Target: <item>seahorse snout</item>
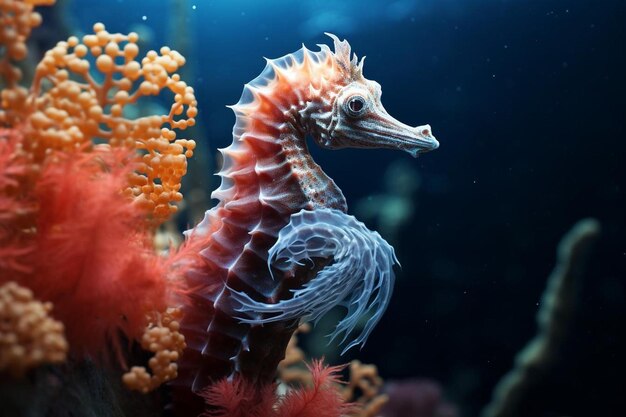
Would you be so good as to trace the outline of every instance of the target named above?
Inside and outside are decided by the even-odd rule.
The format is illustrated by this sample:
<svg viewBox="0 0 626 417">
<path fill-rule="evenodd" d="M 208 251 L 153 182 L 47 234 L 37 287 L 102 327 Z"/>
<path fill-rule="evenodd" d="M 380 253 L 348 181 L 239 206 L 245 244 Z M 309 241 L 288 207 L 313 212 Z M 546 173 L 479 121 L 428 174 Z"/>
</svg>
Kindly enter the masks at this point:
<svg viewBox="0 0 626 417">
<path fill-rule="evenodd" d="M 414 128 L 416 134 L 420 139 L 420 144 L 421 148 L 418 152 L 421 153 L 430 151 L 435 150 L 439 147 L 439 143 L 432 133 L 431 125 L 427 124 L 426 125 L 418 126 Z"/>
</svg>

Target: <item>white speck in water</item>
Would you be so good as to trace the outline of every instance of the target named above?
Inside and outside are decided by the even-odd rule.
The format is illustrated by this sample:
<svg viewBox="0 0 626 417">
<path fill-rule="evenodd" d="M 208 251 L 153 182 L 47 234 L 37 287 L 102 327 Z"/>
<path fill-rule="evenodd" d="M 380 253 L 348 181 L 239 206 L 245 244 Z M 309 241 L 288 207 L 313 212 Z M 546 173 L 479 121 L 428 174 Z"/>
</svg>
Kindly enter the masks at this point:
<svg viewBox="0 0 626 417">
<path fill-rule="evenodd" d="M 143 21 L 146 21 L 147 20 L 147 16 L 145 15 L 143 15 L 142 18 Z"/>
<path fill-rule="evenodd" d="M 197 6 L 196 5 L 192 5 L 192 9 L 195 10 L 197 9 Z"/>
</svg>

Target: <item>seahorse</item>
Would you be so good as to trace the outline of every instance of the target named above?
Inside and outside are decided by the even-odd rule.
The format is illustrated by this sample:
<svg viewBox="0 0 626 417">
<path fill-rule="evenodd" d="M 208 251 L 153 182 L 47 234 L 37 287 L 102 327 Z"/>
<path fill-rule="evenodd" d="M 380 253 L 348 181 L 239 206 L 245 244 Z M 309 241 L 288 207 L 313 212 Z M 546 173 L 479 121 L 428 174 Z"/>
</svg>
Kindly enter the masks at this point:
<svg viewBox="0 0 626 417">
<path fill-rule="evenodd" d="M 220 186 L 211 195 L 220 202 L 207 212 L 203 221 L 186 233 L 189 239 L 200 239 L 202 264 L 187 274 L 188 300 L 185 306 L 182 327 L 188 346 L 181 362 L 178 381 L 197 392 L 219 378 L 240 375 L 250 381 L 262 383 L 272 380 L 278 363 L 283 357 L 288 340 L 302 319 L 315 320 L 335 305 L 344 305 L 347 309 L 346 317 L 338 324 L 334 337 L 343 334 L 344 340 L 352 334 L 358 318 L 368 314 L 371 320 L 348 347 L 364 342 L 388 303 L 393 283 L 394 250 L 376 233 L 370 231 L 347 212 L 347 203 L 341 190 L 313 159 L 308 149 L 307 136 L 323 149 L 355 148 L 389 148 L 403 150 L 414 156 L 439 147 L 429 125 L 411 127 L 391 117 L 381 104 L 381 85 L 363 77 L 363 59 L 351 56 L 351 45 L 328 33 L 334 42 L 334 51 L 324 44 L 315 53 L 304 46 L 296 52 L 267 62 L 262 74 L 244 86 L 241 98 L 232 108 L 236 116 L 232 144 L 220 151 L 223 157 Z"/>
</svg>

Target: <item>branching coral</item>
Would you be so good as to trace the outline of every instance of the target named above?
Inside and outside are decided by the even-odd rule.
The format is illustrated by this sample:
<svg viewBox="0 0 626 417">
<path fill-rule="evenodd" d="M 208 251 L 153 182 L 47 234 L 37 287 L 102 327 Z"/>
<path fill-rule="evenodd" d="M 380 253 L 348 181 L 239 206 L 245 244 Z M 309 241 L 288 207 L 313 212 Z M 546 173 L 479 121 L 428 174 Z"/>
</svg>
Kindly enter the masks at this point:
<svg viewBox="0 0 626 417">
<path fill-rule="evenodd" d="M 94 26 L 95 33 L 80 39 L 73 37 L 49 50 L 37 67 L 29 94 L 17 84 L 21 76 L 13 62 L 26 54 L 25 39 L 40 19 L 31 7 L 43 1 L 0 0 L 2 27 L 0 41 L 3 83 L 1 123 L 6 126 L 0 133 L 0 283 L 13 279 L 31 289 L 37 298 L 55 304 L 54 316 L 63 321 L 73 354 L 102 356 L 109 340 L 119 349 L 120 331 L 128 340 L 140 340 L 149 313 L 164 310 L 168 300 L 166 288 L 171 286 L 166 278 L 171 264 L 184 258 L 184 251 L 166 261 L 153 251 L 154 225 L 168 218 L 182 197 L 180 188 L 195 141 L 177 138 L 175 131 L 194 125 L 197 111 L 194 91 L 176 73 L 185 62 L 182 56 L 166 47 L 157 52 L 151 51 L 139 60 L 138 35 L 109 34 L 101 23 Z M 162 115 L 131 117 L 126 110 L 141 107 L 142 97 L 159 96 L 169 91 L 173 98 L 169 111 Z"/>
<path fill-rule="evenodd" d="M 346 411 L 348 416 L 359 417 L 376 417 L 387 401 L 387 395 L 381 393 L 383 382 L 375 365 L 362 364 L 359 360 L 354 360 L 349 365 L 349 380 L 345 382 L 338 380 L 335 388 L 342 398 L 344 403 L 352 405 Z M 290 340 L 286 349 L 285 358 L 278 366 L 278 378 L 280 382 L 287 385 L 289 390 L 297 390 L 303 387 L 313 387 L 315 381 L 311 366 L 304 367 L 305 359 L 304 353 L 298 346 L 297 333 L 307 333 L 310 329 L 309 324 L 304 324 L 299 327 Z"/>
<path fill-rule="evenodd" d="M 542 296 L 541 307 L 537 314 L 538 330 L 537 335 L 516 355 L 514 368 L 502 378 L 494 390 L 492 401 L 482 412 L 482 417 L 514 417 L 528 415 L 525 409 L 531 391 L 548 373 L 560 350 L 576 306 L 576 287 L 584 268 L 592 244 L 600 234 L 600 223 L 594 219 L 585 219 L 578 222 L 563 238 L 558 247 L 556 266 L 548 279 L 548 284 Z"/>
<path fill-rule="evenodd" d="M 378 374 L 377 366 L 369 364 L 363 364 L 357 360 L 352 360 L 349 366 L 350 374 L 350 378 L 346 386 L 341 390 L 345 401 L 353 401 L 357 406 L 352 415 L 355 417 L 372 417 L 377 416 L 382 408 L 388 400 L 388 396 L 380 393 L 383 385 L 383 380 Z"/>
<path fill-rule="evenodd" d="M 0 371 L 6 371 L 15 376 L 19 376 L 29 369 L 45 364 L 59 363 L 65 361 L 68 348 L 64 335 L 64 325 L 50 317 L 52 303 L 43 303 L 34 299 L 32 291 L 18 285 L 13 281 L 0 286 Z"/>
<path fill-rule="evenodd" d="M 176 363 L 186 346 L 184 337 L 179 331 L 179 321 L 182 315 L 181 309 L 169 308 L 162 315 L 154 313 L 150 323 L 146 328 L 141 340 L 141 345 L 144 350 L 156 353 L 148 362 L 153 375 L 150 375 L 144 367 L 136 366 L 123 376 L 123 382 L 130 389 L 140 391 L 145 393 L 153 390 L 165 382 L 175 379 L 179 370 Z"/>
<path fill-rule="evenodd" d="M 187 169 L 187 158 L 192 156 L 195 145 L 194 140 L 178 139 L 174 130 L 183 130 L 195 124 L 197 105 L 193 89 L 184 82 L 176 72 L 186 61 L 180 54 L 166 47 L 161 48 L 160 53 L 150 50 L 140 62 L 136 60 L 139 53 L 137 33 L 126 35 L 109 33 L 101 23 L 94 25 L 95 34 L 83 36 L 82 42 L 74 36 L 49 51 L 37 67 L 25 123 L 35 161 L 40 161 L 52 150 L 68 151 L 98 139 L 106 141 L 113 147 L 124 146 L 138 148 L 143 154 L 142 160 L 133 174 L 127 192 L 133 196 L 138 204 L 152 212 L 157 221 L 164 220 L 177 209 L 174 204 L 183 198 L 180 192 L 181 180 Z M 174 97 L 168 114 L 142 117 L 132 119 L 126 116 L 124 111 L 128 106 L 136 105 L 142 97 L 158 95 L 168 89 Z M 100 82 L 91 70 L 93 58 Z"/>
<path fill-rule="evenodd" d="M 27 94 L 27 89 L 18 85 L 22 77 L 20 69 L 15 65 L 17 61 L 25 59 L 27 55 L 27 49 L 26 42 L 33 28 L 41 25 L 41 15 L 33 10 L 34 6 L 55 4 L 55 0 L 0 0 L 0 80 L 6 88 L 0 92 L 0 125 L 5 124 L 13 125 L 23 112 Z"/>
<path fill-rule="evenodd" d="M 307 322 L 299 326 L 290 339 L 286 348 L 285 357 L 278 365 L 277 369 L 278 375 L 278 379 L 281 383 L 289 385 L 307 384 L 311 382 L 311 375 L 308 368 L 302 366 L 305 362 L 306 358 L 305 354 L 298 344 L 298 334 L 308 333 L 311 329 L 311 327 Z"/>
</svg>

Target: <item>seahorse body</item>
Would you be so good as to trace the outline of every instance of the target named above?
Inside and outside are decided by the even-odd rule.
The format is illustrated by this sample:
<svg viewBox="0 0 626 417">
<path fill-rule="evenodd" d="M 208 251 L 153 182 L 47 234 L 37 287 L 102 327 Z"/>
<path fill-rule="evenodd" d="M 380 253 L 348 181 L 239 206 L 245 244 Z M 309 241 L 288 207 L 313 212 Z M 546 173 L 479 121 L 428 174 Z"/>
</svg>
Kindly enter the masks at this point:
<svg viewBox="0 0 626 417">
<path fill-rule="evenodd" d="M 330 149 L 345 147 L 385 147 L 405 150 L 414 155 L 438 147 L 428 125 L 415 128 L 402 124 L 388 115 L 380 103 L 380 86 L 362 76 L 362 63 L 351 57 L 348 42 L 334 38 L 335 52 L 323 44 L 317 53 L 304 48 L 276 60 L 270 60 L 261 74 L 245 86 L 240 101 L 232 107 L 236 116 L 232 144 L 222 151 L 221 186 L 211 194 L 220 201 L 188 235 L 189 239 L 201 239 L 203 264 L 187 275 L 189 294 L 182 326 L 188 345 L 181 364 L 177 383 L 189 386 L 195 393 L 217 379 L 239 374 L 252 381 L 265 382 L 273 378 L 277 364 L 283 357 L 286 344 L 301 318 L 293 314 L 277 320 L 264 320 L 262 307 L 255 315 L 254 306 L 270 306 L 292 298 L 295 290 L 307 283 L 333 260 L 323 251 L 323 257 L 311 256 L 311 263 L 294 263 L 288 268 L 268 267 L 268 253 L 293 215 L 302 211 L 331 210 L 338 214 L 347 212 L 346 201 L 341 191 L 313 160 L 307 148 L 306 136 L 310 134 L 318 145 Z"/>
</svg>

